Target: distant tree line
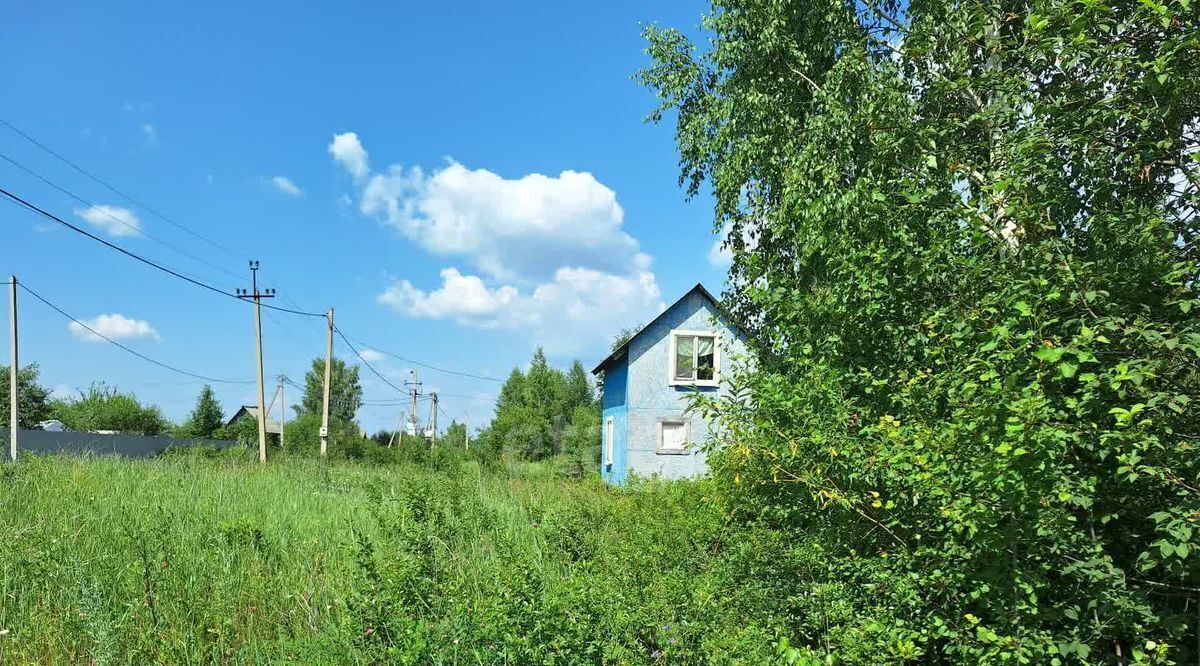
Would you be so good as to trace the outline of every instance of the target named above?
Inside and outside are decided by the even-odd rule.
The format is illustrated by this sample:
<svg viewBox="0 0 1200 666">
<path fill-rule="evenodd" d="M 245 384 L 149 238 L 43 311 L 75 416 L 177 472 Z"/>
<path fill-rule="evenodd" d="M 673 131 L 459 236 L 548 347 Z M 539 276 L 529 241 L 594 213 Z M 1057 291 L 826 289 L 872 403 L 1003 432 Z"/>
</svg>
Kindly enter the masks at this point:
<svg viewBox="0 0 1200 666">
<path fill-rule="evenodd" d="M 600 408 L 595 389 L 581 363 L 577 359 L 566 373 L 550 366 L 542 349 L 538 347 L 526 372 L 514 367 L 499 393 L 492 424 L 479 434 L 481 454 L 495 458 L 507 456 L 537 461 L 561 454 L 585 466 L 595 466 L 600 442 Z"/>
<path fill-rule="evenodd" d="M 94 383 L 74 396 L 56 397 L 39 382 L 39 367 L 32 363 L 18 372 L 18 426 L 32 429 L 47 421 L 56 420 L 69 430 L 81 432 L 112 431 L 121 433 L 151 436 L 167 435 L 182 438 L 238 440 L 248 444 L 258 439 L 256 419 L 246 418 L 227 424 L 227 417 L 210 385 L 202 387 L 192 410 L 182 423 L 176 425 L 166 418 L 158 407 L 142 403 L 133 393 L 125 392 L 103 382 Z M 362 390 L 356 366 L 348 366 L 341 359 L 334 359 L 331 369 L 330 433 L 334 439 L 362 438 L 353 418 L 362 401 Z M 305 378 L 303 398 L 295 407 L 296 418 L 288 422 L 284 440 L 298 450 L 317 450 L 323 393 L 324 359 L 315 359 Z M 9 367 L 0 365 L 0 400 L 7 407 L 9 396 Z M 6 407 L 0 417 L 0 425 L 8 427 L 9 413 Z"/>
<path fill-rule="evenodd" d="M 578 474 L 597 465 L 600 441 L 600 408 L 595 386 L 578 359 L 565 371 L 552 367 L 539 347 L 525 372 L 515 367 L 500 391 L 491 425 L 471 435 L 471 455 L 490 462 L 512 459 L 536 461 L 560 456 Z M 34 429 L 44 422 L 57 419 L 67 430 L 83 432 L 110 431 L 129 434 L 197 439 L 235 440 L 250 446 L 258 440 L 256 419 L 244 417 L 230 423 L 211 386 L 202 386 L 190 414 L 179 424 L 173 424 L 158 407 L 141 402 L 135 395 L 100 381 L 72 396 L 58 398 L 38 382 L 39 370 L 36 364 L 22 368 L 19 374 L 19 426 Z M 367 439 L 354 419 L 364 397 L 357 367 L 335 358 L 331 366 L 329 434 L 331 456 L 378 460 L 424 459 L 429 443 L 425 436 L 384 430 Z M 315 358 L 305 376 L 302 395 L 283 431 L 283 446 L 290 454 L 315 455 L 319 450 L 325 359 Z M 468 434 L 466 425 L 452 420 L 438 440 L 440 450 L 466 450 Z M 8 368 L 0 365 L 0 402 L 8 402 Z M 0 425 L 7 427 L 8 409 L 0 410 Z M 268 445 L 278 447 L 281 438 L 269 433 Z"/>
</svg>

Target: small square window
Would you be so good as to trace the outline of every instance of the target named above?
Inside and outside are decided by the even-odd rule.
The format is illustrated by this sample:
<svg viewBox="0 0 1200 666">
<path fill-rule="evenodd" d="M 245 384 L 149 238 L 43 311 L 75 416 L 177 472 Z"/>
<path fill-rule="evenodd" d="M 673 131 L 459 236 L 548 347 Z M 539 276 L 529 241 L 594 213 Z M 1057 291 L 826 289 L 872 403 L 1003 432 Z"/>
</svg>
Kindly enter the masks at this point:
<svg viewBox="0 0 1200 666">
<path fill-rule="evenodd" d="M 673 331 L 671 339 L 670 385 L 686 385 L 717 386 L 719 378 L 719 359 L 717 334 L 710 332 L 682 331 Z"/>
<path fill-rule="evenodd" d="M 661 420 L 659 424 L 659 433 L 657 453 L 664 454 L 680 454 L 687 453 L 688 441 L 690 433 L 690 426 L 688 422 L 683 420 Z"/>
</svg>

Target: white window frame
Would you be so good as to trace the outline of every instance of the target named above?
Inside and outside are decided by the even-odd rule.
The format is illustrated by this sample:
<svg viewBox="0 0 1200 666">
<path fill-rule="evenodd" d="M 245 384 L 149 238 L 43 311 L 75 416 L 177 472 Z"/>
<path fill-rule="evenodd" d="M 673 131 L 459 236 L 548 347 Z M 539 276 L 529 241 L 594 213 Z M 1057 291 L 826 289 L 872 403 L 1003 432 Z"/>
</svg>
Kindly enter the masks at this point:
<svg viewBox="0 0 1200 666">
<path fill-rule="evenodd" d="M 671 330 L 669 349 L 668 376 L 668 385 L 676 386 L 718 387 L 720 383 L 721 360 L 721 337 L 719 331 L 679 330 Z M 709 380 L 691 379 L 676 379 L 677 339 L 682 336 L 686 337 L 693 336 L 712 337 L 714 341 L 714 367 L 713 378 Z M 693 367 L 696 368 L 698 364 L 694 362 Z"/>
<path fill-rule="evenodd" d="M 604 457 L 603 464 L 610 468 L 613 464 L 613 442 L 615 429 L 613 417 L 610 416 L 605 419 L 604 441 L 603 456 Z"/>
<path fill-rule="evenodd" d="M 656 454 L 661 455 L 689 455 L 691 446 L 691 424 L 690 419 L 685 418 L 663 417 L 658 420 L 657 425 L 657 431 Z M 664 448 L 664 426 L 665 424 L 682 425 L 684 430 L 683 434 L 684 444 L 681 448 Z"/>
</svg>

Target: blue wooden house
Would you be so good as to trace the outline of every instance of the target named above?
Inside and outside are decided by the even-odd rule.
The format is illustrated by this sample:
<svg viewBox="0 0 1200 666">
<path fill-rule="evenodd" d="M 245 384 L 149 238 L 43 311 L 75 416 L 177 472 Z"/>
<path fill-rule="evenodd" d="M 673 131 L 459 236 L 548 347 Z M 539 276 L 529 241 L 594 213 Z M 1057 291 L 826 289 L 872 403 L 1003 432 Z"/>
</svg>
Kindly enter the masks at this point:
<svg viewBox="0 0 1200 666">
<path fill-rule="evenodd" d="M 707 471 L 704 453 L 699 446 L 708 436 L 706 420 L 686 409 L 691 391 L 716 392 L 722 391 L 722 373 L 729 371 L 728 358 L 745 353 L 744 339 L 708 290 L 698 284 L 598 364 L 592 373 L 603 377 L 601 473 L 607 484 L 623 484 L 630 473 L 648 477 L 681 478 L 702 475 Z"/>
</svg>

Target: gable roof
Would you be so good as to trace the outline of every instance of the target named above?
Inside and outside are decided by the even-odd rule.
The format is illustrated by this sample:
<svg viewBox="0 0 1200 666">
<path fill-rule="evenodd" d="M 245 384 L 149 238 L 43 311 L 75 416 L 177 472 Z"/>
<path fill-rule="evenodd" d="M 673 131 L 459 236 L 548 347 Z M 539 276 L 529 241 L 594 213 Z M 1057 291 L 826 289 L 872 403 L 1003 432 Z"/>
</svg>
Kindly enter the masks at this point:
<svg viewBox="0 0 1200 666">
<path fill-rule="evenodd" d="M 721 315 L 728 317 L 727 313 L 720 303 L 701 283 L 697 283 L 694 287 L 665 309 L 652 320 L 640 328 L 637 332 L 632 335 L 592 369 L 592 374 L 599 374 L 605 367 L 619 359 L 626 351 L 631 342 L 660 320 L 670 311 L 693 294 L 697 292 L 711 303 Z"/>
<path fill-rule="evenodd" d="M 251 406 L 247 405 L 240 408 L 228 421 L 226 425 L 231 425 L 244 416 L 249 416 L 257 420 L 258 416 L 258 410 L 257 406 Z M 268 414 L 265 424 L 265 431 L 270 434 L 280 434 L 282 429 L 279 421 L 273 418 Z"/>
</svg>

